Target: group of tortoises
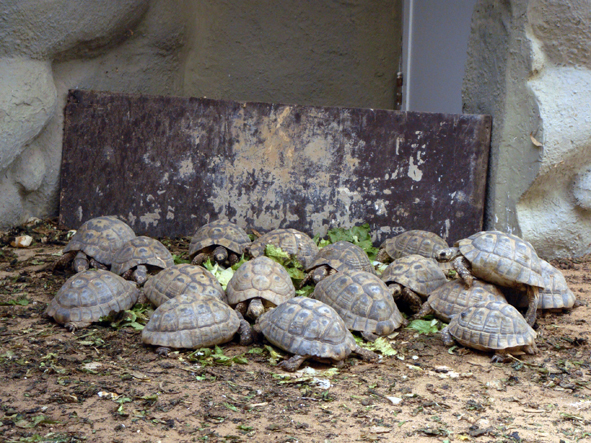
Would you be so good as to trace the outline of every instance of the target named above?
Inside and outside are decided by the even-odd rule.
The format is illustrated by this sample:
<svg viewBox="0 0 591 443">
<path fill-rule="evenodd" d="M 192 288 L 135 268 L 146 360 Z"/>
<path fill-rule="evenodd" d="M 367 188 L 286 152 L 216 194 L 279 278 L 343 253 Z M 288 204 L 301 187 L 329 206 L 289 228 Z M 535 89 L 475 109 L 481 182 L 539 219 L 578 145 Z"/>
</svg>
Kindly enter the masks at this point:
<svg viewBox="0 0 591 443">
<path fill-rule="evenodd" d="M 187 251 L 192 263 L 175 265 L 171 254 L 161 242 L 148 237 L 137 237 L 130 227 L 115 217 L 105 216 L 87 221 L 75 232 L 54 269 L 72 266 L 74 272 L 49 304 L 46 313 L 70 329 L 85 327 L 112 313 L 128 309 L 140 300 L 148 299 L 156 308 L 142 332 L 142 341 L 165 353 L 170 347 L 195 349 L 225 343 L 239 335 L 241 344 L 249 344 L 263 336 L 272 344 L 295 355 L 280 364 L 285 370 L 294 371 L 308 358 L 341 363 L 353 352 L 365 360 L 375 360 L 377 355 L 357 345 L 351 331 L 358 331 L 367 341 L 388 335 L 408 322 L 401 310 L 416 319 L 431 313 L 449 324 L 441 333 L 444 343 L 451 344 L 453 340 L 475 349 L 496 351 L 493 360 L 500 361 L 506 353 L 536 353 L 534 324 L 537 309 L 569 309 L 575 305 L 575 298 L 560 272 L 539 258 L 530 244 L 513 235 L 484 230 L 458 242 L 451 249 L 440 236 L 424 231 L 407 231 L 384 242 L 377 256 L 378 262 L 372 263 L 363 249 L 353 243 L 341 241 L 320 248 L 308 235 L 293 229 L 277 229 L 252 240 L 242 228 L 226 220 L 219 220 L 198 227 Z M 279 248 L 300 263 L 307 273 L 301 284 L 315 284 L 312 297 L 296 296 L 296 288 L 289 274 L 281 264 L 265 256 L 267 244 Z M 208 260 L 222 267 L 238 266 L 225 290 L 212 273 L 202 266 Z M 389 264 L 380 276 L 373 265 Z M 525 318 L 514 306 L 528 308 Z"/>
</svg>

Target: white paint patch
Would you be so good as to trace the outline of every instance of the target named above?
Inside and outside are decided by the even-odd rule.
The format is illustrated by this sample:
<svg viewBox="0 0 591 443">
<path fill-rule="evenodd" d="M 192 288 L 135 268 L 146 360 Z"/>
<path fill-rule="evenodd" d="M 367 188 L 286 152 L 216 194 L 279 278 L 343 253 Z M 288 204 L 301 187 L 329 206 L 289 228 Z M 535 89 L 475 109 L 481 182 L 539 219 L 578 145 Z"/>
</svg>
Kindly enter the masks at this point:
<svg viewBox="0 0 591 443">
<path fill-rule="evenodd" d="M 167 191 L 165 190 L 158 190 L 157 193 L 159 195 L 161 195 Z"/>
<path fill-rule="evenodd" d="M 445 223 L 445 232 L 442 236 L 442 237 L 446 241 L 449 236 L 449 230 L 451 226 L 451 223 L 449 219 L 446 219 L 444 223 Z"/>
<path fill-rule="evenodd" d="M 158 225 L 158 222 L 161 218 L 160 214 L 161 210 L 157 208 L 154 212 L 150 213 L 149 213 L 144 214 L 146 215 L 140 216 L 140 221 L 146 225 L 147 226 L 151 225 L 156 226 Z"/>
<path fill-rule="evenodd" d="M 383 193 L 387 195 L 391 195 L 392 193 L 393 192 L 389 189 L 385 189 L 384 188 Z"/>
<path fill-rule="evenodd" d="M 80 222 L 82 221 L 83 215 L 83 211 L 81 206 L 79 206 L 77 210 L 77 214 Z"/>
<path fill-rule="evenodd" d="M 414 158 L 410 157 L 409 161 L 409 165 L 408 176 L 415 181 L 419 181 L 422 179 L 423 173 L 418 167 L 419 166 L 414 164 Z"/>
<path fill-rule="evenodd" d="M 129 211 L 127 218 L 128 224 L 133 225 L 134 225 L 136 220 L 137 220 L 137 217 L 130 212 Z"/>
<path fill-rule="evenodd" d="M 149 194 L 146 197 L 146 201 L 149 202 L 153 202 L 155 201 L 155 197 L 153 195 Z"/>
<path fill-rule="evenodd" d="M 194 165 L 191 159 L 187 159 L 180 162 L 179 173 L 180 177 L 184 179 L 188 178 L 191 175 L 195 173 Z"/>
<path fill-rule="evenodd" d="M 374 205 L 376 212 L 377 215 L 384 215 L 388 213 L 386 206 L 386 204 L 384 200 L 379 199 L 375 201 Z"/>
<path fill-rule="evenodd" d="M 166 183 L 166 185 L 169 181 L 169 174 L 167 171 L 162 178 L 161 181 L 161 183 Z"/>
<path fill-rule="evenodd" d="M 170 206 L 168 206 L 168 211 L 166 217 L 167 220 L 173 220 L 174 218 L 174 208 Z"/>
<path fill-rule="evenodd" d="M 398 157 L 399 154 L 399 149 L 401 141 L 400 138 L 397 138 L 396 141 L 396 150 L 395 152 Z"/>
</svg>

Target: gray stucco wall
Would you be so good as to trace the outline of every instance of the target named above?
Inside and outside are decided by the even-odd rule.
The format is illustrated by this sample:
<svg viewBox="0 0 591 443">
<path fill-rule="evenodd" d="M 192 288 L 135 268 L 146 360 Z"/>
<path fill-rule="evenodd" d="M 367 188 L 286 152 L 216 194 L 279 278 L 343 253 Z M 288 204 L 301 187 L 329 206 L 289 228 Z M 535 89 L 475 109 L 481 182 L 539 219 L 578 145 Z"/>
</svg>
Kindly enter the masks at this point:
<svg viewBox="0 0 591 443">
<path fill-rule="evenodd" d="M 286 0 L 281 2 L 262 0 L 185 2 L 180 0 L 112 0 L 103 2 L 55 0 L 0 0 L 0 227 L 4 228 L 22 223 L 32 216 L 46 217 L 57 213 L 63 120 L 62 111 L 68 89 L 74 88 L 170 95 L 206 96 L 212 98 L 293 103 L 312 105 L 393 108 L 395 93 L 395 75 L 399 67 L 401 47 L 401 0 L 341 1 Z"/>
</svg>

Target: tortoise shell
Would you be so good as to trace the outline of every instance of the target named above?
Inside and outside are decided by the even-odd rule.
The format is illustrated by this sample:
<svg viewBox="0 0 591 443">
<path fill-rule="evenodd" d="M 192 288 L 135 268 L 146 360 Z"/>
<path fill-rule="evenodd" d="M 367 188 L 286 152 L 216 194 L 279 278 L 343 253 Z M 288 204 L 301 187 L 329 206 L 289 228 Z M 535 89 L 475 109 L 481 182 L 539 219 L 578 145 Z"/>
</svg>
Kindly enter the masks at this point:
<svg viewBox="0 0 591 443">
<path fill-rule="evenodd" d="M 529 326 L 524 318 L 517 309 L 505 302 L 496 301 L 494 302 L 481 302 L 468 308 L 451 320 L 448 327 L 448 331 L 456 341 L 465 346 L 484 351 L 493 350 L 512 350 L 517 351 L 527 346 L 535 346 L 536 332 Z"/>
<path fill-rule="evenodd" d="M 142 331 L 142 343 L 165 347 L 194 349 L 202 347 L 208 347 L 228 342 L 233 338 L 240 326 L 240 321 L 237 313 L 225 303 L 214 297 L 206 295 L 197 295 L 190 293 L 184 293 L 163 303 L 155 310 L 150 319 Z"/>
<path fill-rule="evenodd" d="M 381 244 L 378 256 L 378 260 L 383 262 L 395 260 L 404 256 L 417 254 L 429 258 L 435 258 L 438 252 L 449 247 L 446 241 L 438 235 L 429 231 L 419 230 L 411 230 L 402 233 L 395 237 L 388 239 Z"/>
<path fill-rule="evenodd" d="M 268 341 L 279 348 L 291 353 L 308 357 L 338 361 L 346 359 L 356 347 L 355 340 L 342 319 L 333 308 L 320 301 L 304 297 L 294 297 L 260 316 L 257 321 L 262 332 Z"/>
<path fill-rule="evenodd" d="M 456 244 L 463 256 L 470 262 L 473 275 L 486 281 L 506 287 L 517 287 L 521 285 L 544 287 L 544 282 L 541 272 L 541 263 L 534 249 L 529 242 L 523 240 L 516 236 L 496 231 L 482 231 L 465 239 L 459 240 Z"/>
<path fill-rule="evenodd" d="M 389 265 L 384 272 L 381 277 L 386 284 L 397 283 L 412 290 L 421 296 L 426 297 L 433 291 L 447 282 L 445 275 L 434 259 L 427 258 L 416 254 L 402 257 L 396 260 Z"/>
<path fill-rule="evenodd" d="M 364 250 L 358 246 L 346 241 L 340 241 L 333 244 L 330 244 L 321 249 L 312 263 L 306 270 L 309 271 L 320 266 L 326 265 L 337 271 L 342 271 L 347 269 L 352 270 L 361 270 L 375 274 L 375 270 Z"/>
<path fill-rule="evenodd" d="M 175 265 L 172 255 L 162 243 L 152 238 L 144 236 L 139 236 L 129 241 L 114 255 L 111 272 L 121 275 L 127 271 L 139 265 L 147 265 L 164 269 Z"/>
<path fill-rule="evenodd" d="M 265 234 L 254 241 L 248 248 L 251 255 L 256 258 L 264 255 L 266 246 L 270 244 L 280 248 L 287 253 L 296 257 L 305 269 L 311 264 L 317 255 L 319 250 L 316 244 L 309 236 L 304 233 L 294 229 L 276 229 Z"/>
<path fill-rule="evenodd" d="M 481 302 L 497 301 L 507 303 L 502 291 L 494 285 L 478 280 L 474 280 L 471 288 L 466 288 L 464 284 L 461 280 L 453 280 L 442 285 L 431 292 L 428 299 L 428 303 L 435 312 L 435 315 L 444 322 L 449 322 L 452 316 L 459 314 L 467 308 Z"/>
<path fill-rule="evenodd" d="M 342 271 L 327 277 L 317 284 L 314 291 L 313 297 L 332 307 L 344 321 L 349 330 L 370 332 L 382 336 L 391 334 L 394 330 L 401 326 L 404 320 L 393 299 L 391 291 L 381 279 L 375 275 L 364 271 Z"/>
<path fill-rule="evenodd" d="M 184 293 L 192 293 L 198 295 L 207 295 L 215 297 L 224 302 L 227 302 L 226 295 L 221 285 L 211 272 L 200 266 L 196 266 L 188 264 L 179 264 L 167 268 L 148 280 L 144 287 L 144 293 L 151 303 L 157 307 L 172 298 Z"/>
<path fill-rule="evenodd" d="M 136 236 L 133 230 L 124 222 L 113 216 L 102 216 L 87 221 L 78 229 L 64 249 L 63 253 L 74 251 L 82 251 L 88 256 L 105 265 L 111 265 L 114 256 L 121 247 Z"/>
<path fill-rule="evenodd" d="M 250 245 L 251 241 L 247 234 L 243 229 L 227 220 L 218 220 L 199 227 L 191 239 L 189 247 L 189 256 L 195 256 L 199 251 L 212 246 L 222 246 L 231 251 L 240 255 L 244 253 L 244 247 Z"/>
<path fill-rule="evenodd" d="M 234 306 L 241 302 L 256 298 L 261 298 L 274 304 L 278 305 L 295 296 L 295 288 L 289 274 L 280 264 L 265 256 L 262 256 L 245 263 L 237 269 L 228 284 L 226 289 L 229 305 Z"/>
<path fill-rule="evenodd" d="M 543 279 L 545 288 L 539 291 L 540 299 L 539 297 L 538 308 L 543 310 L 564 309 L 570 309 L 575 305 L 576 299 L 575 294 L 569 289 L 563 274 L 549 263 L 544 260 L 540 260 Z"/>
<path fill-rule="evenodd" d="M 138 301 L 139 291 L 135 285 L 112 272 L 101 270 L 87 270 L 70 277 L 59 290 L 46 309 L 46 314 L 52 317 L 60 324 L 71 324 L 75 326 L 85 326 L 93 322 L 97 322 L 100 318 L 108 315 L 112 312 L 119 312 L 129 309 Z"/>
</svg>

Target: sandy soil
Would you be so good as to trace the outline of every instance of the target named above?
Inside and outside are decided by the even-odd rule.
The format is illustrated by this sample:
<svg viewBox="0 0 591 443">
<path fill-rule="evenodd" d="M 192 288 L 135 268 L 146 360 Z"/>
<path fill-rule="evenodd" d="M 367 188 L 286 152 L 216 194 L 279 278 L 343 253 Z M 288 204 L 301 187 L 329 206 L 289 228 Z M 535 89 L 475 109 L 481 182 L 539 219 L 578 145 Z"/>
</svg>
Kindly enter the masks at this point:
<svg viewBox="0 0 591 443">
<path fill-rule="evenodd" d="M 490 363 L 491 355 L 458 347 L 446 349 L 438 334 L 419 334 L 405 328 L 390 340 L 398 354 L 371 365 L 351 357 L 340 370 L 325 372 L 331 367 L 310 363 L 305 372 L 288 375 L 273 365 L 273 357 L 263 342 L 245 348 L 230 342 L 215 356 L 195 355 L 190 351 L 171 352 L 166 358 L 157 356 L 153 349 L 141 343 L 139 332 L 120 320 L 118 328 L 104 322 L 72 333 L 42 315 L 45 307 L 69 275 L 50 272 L 55 256 L 65 245 L 67 233 L 47 223 L 14 229 L 1 238 L 0 260 L 0 441 L 13 442 L 222 442 L 229 441 L 318 442 L 401 441 L 408 437 L 417 442 L 570 442 L 591 440 L 591 333 L 589 261 L 562 260 L 553 264 L 561 268 L 583 306 L 565 314 L 540 314 L 538 318 L 538 356 L 524 356 L 506 364 Z M 36 240 L 31 247 L 19 250 L 9 245 L 16 234 L 27 233 Z M 177 255 L 187 251 L 187 240 L 164 241 Z"/>
</svg>

